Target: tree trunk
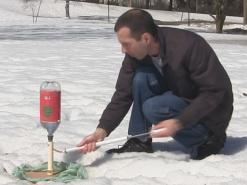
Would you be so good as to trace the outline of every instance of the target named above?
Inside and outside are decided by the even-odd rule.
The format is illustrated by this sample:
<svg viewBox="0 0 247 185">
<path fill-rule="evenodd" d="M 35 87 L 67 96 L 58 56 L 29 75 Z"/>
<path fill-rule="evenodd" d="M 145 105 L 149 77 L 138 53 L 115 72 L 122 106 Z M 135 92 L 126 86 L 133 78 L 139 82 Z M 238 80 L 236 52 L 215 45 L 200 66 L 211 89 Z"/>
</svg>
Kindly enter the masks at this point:
<svg viewBox="0 0 247 185">
<path fill-rule="evenodd" d="M 223 29 L 224 21 L 225 21 L 227 8 L 228 0 L 216 0 L 215 3 L 216 19 L 215 17 L 216 29 L 216 33 L 222 33 Z"/>
<path fill-rule="evenodd" d="M 198 0 L 196 0 L 196 13 L 198 13 Z"/>
<path fill-rule="evenodd" d="M 145 9 L 149 9 L 150 0 L 146 0 L 145 3 Z"/>
<path fill-rule="evenodd" d="M 169 11 L 172 11 L 173 5 L 173 0 L 170 0 L 169 7 Z"/>
<path fill-rule="evenodd" d="M 222 33 L 223 31 L 223 27 L 225 19 L 223 18 L 221 18 L 217 19 L 217 17 L 215 21 L 216 23 L 216 33 Z"/>
<path fill-rule="evenodd" d="M 66 0 L 65 10 L 66 12 L 66 18 L 67 16 L 70 20 L 69 6 L 69 0 Z"/>
<path fill-rule="evenodd" d="M 243 10 L 244 24 L 245 26 L 247 23 L 247 0 L 243 0 L 243 9 L 245 10 Z"/>
<path fill-rule="evenodd" d="M 132 7 L 132 0 L 129 0 L 129 7 Z"/>
</svg>

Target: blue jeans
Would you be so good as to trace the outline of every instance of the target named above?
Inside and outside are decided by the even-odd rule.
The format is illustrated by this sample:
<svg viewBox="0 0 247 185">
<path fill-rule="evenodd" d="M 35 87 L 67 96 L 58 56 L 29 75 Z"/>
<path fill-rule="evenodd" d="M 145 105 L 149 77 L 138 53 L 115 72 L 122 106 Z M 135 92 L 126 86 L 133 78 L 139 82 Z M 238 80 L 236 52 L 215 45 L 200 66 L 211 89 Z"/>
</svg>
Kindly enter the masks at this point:
<svg viewBox="0 0 247 185">
<path fill-rule="evenodd" d="M 166 86 L 162 76 L 160 74 L 157 69 L 147 66 L 142 66 L 136 70 L 132 85 L 133 97 L 134 100 L 129 125 L 128 135 L 135 135 L 143 133 L 148 132 L 151 127 L 161 121 L 173 118 L 177 116 L 182 110 L 188 106 L 186 102 L 177 96 L 174 95 Z M 186 147 L 189 148 L 199 145 L 207 139 L 208 135 L 208 129 L 204 125 L 200 123 L 196 123 L 189 127 L 186 127 L 178 131 L 173 138 Z M 147 140 L 147 136 L 143 136 L 138 138 L 143 141 Z"/>
</svg>

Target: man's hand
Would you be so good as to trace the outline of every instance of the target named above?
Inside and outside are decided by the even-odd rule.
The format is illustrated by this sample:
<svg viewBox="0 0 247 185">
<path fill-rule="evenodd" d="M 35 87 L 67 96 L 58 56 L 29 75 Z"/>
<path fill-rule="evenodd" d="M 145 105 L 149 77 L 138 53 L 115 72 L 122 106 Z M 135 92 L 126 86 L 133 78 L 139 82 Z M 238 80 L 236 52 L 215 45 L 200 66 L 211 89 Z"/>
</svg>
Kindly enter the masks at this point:
<svg viewBox="0 0 247 185">
<path fill-rule="evenodd" d="M 160 122 L 156 125 L 152 127 L 153 130 L 158 129 L 159 129 L 163 128 L 164 130 L 159 132 L 155 134 L 152 134 L 151 137 L 167 137 L 171 136 L 171 137 L 175 135 L 177 131 L 181 129 L 182 128 L 182 124 L 178 121 L 180 120 L 174 119 L 170 119 L 168 120 L 162 121 Z"/>
<path fill-rule="evenodd" d="M 95 147 L 96 142 L 103 141 L 107 134 L 105 130 L 100 128 L 97 128 L 95 132 L 93 134 L 89 135 L 84 138 L 83 139 L 80 143 L 75 146 L 79 147 L 83 146 L 85 147 L 81 150 L 79 151 L 85 154 L 89 152 L 97 150 L 96 149 L 96 145 Z"/>
</svg>

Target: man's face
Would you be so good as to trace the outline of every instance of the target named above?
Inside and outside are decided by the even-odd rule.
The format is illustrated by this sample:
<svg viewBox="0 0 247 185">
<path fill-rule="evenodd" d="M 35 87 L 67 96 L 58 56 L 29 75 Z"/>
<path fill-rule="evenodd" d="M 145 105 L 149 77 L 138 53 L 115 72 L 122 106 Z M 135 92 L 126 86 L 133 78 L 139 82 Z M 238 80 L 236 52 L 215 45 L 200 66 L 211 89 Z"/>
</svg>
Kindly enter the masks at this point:
<svg viewBox="0 0 247 185">
<path fill-rule="evenodd" d="M 130 29 L 126 27 L 122 27 L 117 33 L 117 36 L 119 41 L 121 44 L 122 48 L 122 52 L 130 55 L 131 56 L 136 58 L 140 60 L 144 58 L 148 53 L 148 44 L 146 40 L 142 34 L 142 36 L 140 40 L 138 42 L 135 38 L 131 37 L 130 30 Z"/>
</svg>

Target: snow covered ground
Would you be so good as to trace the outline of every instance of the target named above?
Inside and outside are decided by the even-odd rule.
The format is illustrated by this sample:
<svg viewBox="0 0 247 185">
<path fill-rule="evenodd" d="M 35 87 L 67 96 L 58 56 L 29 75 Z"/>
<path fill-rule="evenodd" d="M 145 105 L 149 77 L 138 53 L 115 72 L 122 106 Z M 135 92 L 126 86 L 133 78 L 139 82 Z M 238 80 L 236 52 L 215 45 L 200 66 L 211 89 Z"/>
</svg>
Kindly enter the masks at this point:
<svg viewBox="0 0 247 185">
<path fill-rule="evenodd" d="M 85 136 L 94 131 L 102 112 L 109 101 L 113 92 L 119 69 L 124 56 L 113 30 L 115 19 L 129 8 L 110 6 L 110 24 L 107 20 L 107 6 L 84 3 L 71 5 L 71 20 L 65 18 L 64 1 L 43 0 L 37 24 L 33 24 L 32 12 L 30 8 L 24 10 L 22 4 L 17 0 L 0 1 L 0 120 L 0 184 L 9 185 L 30 184 L 26 181 L 20 181 L 12 176 L 12 170 L 23 163 L 38 166 L 47 161 L 47 152 L 46 148 L 47 134 L 39 122 L 39 88 L 41 83 L 46 80 L 55 80 L 60 82 L 62 89 L 62 123 L 54 135 L 55 148 L 60 149 L 74 147 Z M 189 159 L 188 151 L 170 138 L 155 139 L 154 147 L 156 152 L 152 154 L 138 153 L 129 153 L 118 155 L 106 155 L 105 150 L 114 147 L 118 144 L 105 145 L 95 152 L 84 155 L 54 153 L 54 160 L 69 162 L 75 161 L 84 165 L 89 175 L 89 179 L 76 181 L 68 184 L 103 185 L 138 185 L 142 184 L 197 185 L 242 185 L 247 184 L 247 129 L 246 125 L 247 113 L 247 85 L 247 35 L 215 34 L 214 25 L 204 24 L 190 26 L 182 25 L 177 27 L 194 31 L 203 36 L 215 50 L 232 81 L 235 101 L 233 117 L 227 131 L 228 137 L 225 147 L 219 155 L 211 156 L 201 161 L 194 161 Z M 151 11 L 156 20 L 167 21 L 180 21 L 182 13 L 158 11 Z M 129 114 L 121 124 L 107 139 L 111 139 L 126 136 Z M 224 28 L 238 28 L 247 29 L 242 24 L 243 18 L 227 17 L 227 21 L 234 23 Z M 201 20 L 213 20 L 207 15 L 191 14 L 191 18 Z M 63 184 L 57 183 L 41 182 L 37 184 Z M 37 3 L 34 11 L 37 11 Z M 186 20 L 186 16 L 182 17 Z"/>
</svg>

